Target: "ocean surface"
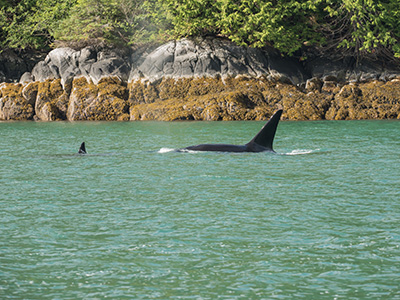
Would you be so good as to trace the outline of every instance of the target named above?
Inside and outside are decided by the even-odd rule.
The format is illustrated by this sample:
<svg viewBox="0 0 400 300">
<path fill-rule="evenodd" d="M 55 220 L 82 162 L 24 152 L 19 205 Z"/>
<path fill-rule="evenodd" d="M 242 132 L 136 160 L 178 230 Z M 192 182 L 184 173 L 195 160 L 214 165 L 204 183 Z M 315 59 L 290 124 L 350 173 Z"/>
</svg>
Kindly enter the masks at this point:
<svg viewBox="0 0 400 300">
<path fill-rule="evenodd" d="M 0 122 L 0 299 L 333 299 L 400 299 L 400 121 L 340 121 L 280 122 L 273 147 L 277 153 L 227 153 L 205 152 L 178 153 L 174 149 L 201 143 L 245 144 L 257 133 L 265 122 L 239 122 Z M 77 155 L 79 144 L 86 142 L 87 155 Z"/>
</svg>

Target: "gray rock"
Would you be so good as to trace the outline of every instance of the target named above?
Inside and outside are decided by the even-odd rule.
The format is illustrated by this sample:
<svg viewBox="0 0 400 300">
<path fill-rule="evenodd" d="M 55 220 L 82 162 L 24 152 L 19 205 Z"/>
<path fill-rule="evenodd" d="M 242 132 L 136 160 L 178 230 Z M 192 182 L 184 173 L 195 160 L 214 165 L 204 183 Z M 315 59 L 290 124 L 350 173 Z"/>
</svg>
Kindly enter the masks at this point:
<svg viewBox="0 0 400 300">
<path fill-rule="evenodd" d="M 53 79 L 60 78 L 59 75 L 59 74 L 54 75 L 49 65 L 44 61 L 41 61 L 36 64 L 31 73 L 35 81 L 40 81 L 42 82 L 48 79 Z"/>
<path fill-rule="evenodd" d="M 306 70 L 308 71 L 312 78 L 316 77 L 321 78 L 325 81 L 332 81 L 332 80 L 344 82 L 348 76 L 348 70 L 352 70 L 353 61 L 343 60 L 332 60 L 320 57 L 316 58 L 306 62 Z"/>
<path fill-rule="evenodd" d="M 307 80 L 306 83 L 305 87 L 306 91 L 320 91 L 322 87 L 323 83 L 321 79 L 317 77 L 313 77 L 313 78 Z"/>
<path fill-rule="evenodd" d="M 383 60 L 368 60 L 366 59 L 359 61 L 352 57 L 347 57 L 340 59 L 330 59 L 322 57 L 317 57 L 317 58 L 307 61 L 305 67 L 311 76 L 323 79 L 323 81 L 354 82 L 364 82 L 374 80 L 390 80 L 396 77 L 400 74 L 400 66 L 393 63 L 391 64 Z"/>
<path fill-rule="evenodd" d="M 100 49 L 90 46 L 77 51 L 70 48 L 60 48 L 50 51 L 44 59 L 35 64 L 29 77 L 29 64 L 12 52 L 4 52 L 0 54 L 0 81 L 17 81 L 13 78 L 19 74 L 20 82 L 41 81 L 60 78 L 63 87 L 72 82 L 74 78 L 82 76 L 96 84 L 104 77 L 115 76 L 126 82 L 144 79 L 153 82 L 165 77 L 174 78 L 212 76 L 265 76 L 272 81 L 291 83 L 297 85 L 304 85 L 309 78 L 319 78 L 323 81 L 350 82 L 356 82 L 372 80 L 392 80 L 400 75 L 400 66 L 391 64 L 386 61 L 365 61 L 357 62 L 353 57 L 341 58 L 329 58 L 312 54 L 309 59 L 302 63 L 293 58 L 283 57 L 275 50 L 271 48 L 259 49 L 239 46 L 225 39 L 206 38 L 198 41 L 186 39 L 169 42 L 158 47 L 150 46 L 138 48 L 134 51 L 127 49 Z"/>
<path fill-rule="evenodd" d="M 197 76 L 232 76 L 243 75 L 254 76 L 271 75 L 275 78 L 284 78 L 294 84 L 298 84 L 305 81 L 307 77 L 301 65 L 294 60 L 281 58 L 279 54 L 273 49 L 267 49 L 263 50 L 237 46 L 230 41 L 210 38 L 197 42 L 186 39 L 170 42 L 159 47 L 150 53 L 143 54 L 140 58 L 136 57 L 131 60 L 137 62 L 129 77 L 129 81 L 133 81 L 145 78 L 150 81 L 155 81 L 164 77 L 177 78 Z"/>
<path fill-rule="evenodd" d="M 6 82 L 7 81 L 7 77 L 5 73 L 1 70 L 0 71 L 0 82 Z"/>
<path fill-rule="evenodd" d="M 34 82 L 30 82 L 24 86 L 22 90 L 22 95 L 30 105 L 32 105 L 33 108 L 35 106 L 36 98 L 38 93 L 37 84 L 34 83 Z"/>
<path fill-rule="evenodd" d="M 34 81 L 34 77 L 33 76 L 30 72 L 25 72 L 21 77 L 19 81 L 19 83 L 20 83 L 24 84 L 29 83 Z"/>
<path fill-rule="evenodd" d="M 28 120 L 33 118 L 34 112 L 32 105 L 28 103 L 28 102 L 23 96 L 19 94 L 18 95 L 12 94 L 14 95 L 8 95 L 3 91 L 6 87 L 4 83 L 0 85 L 0 120 Z M 15 84 L 16 89 L 18 89 L 18 85 Z"/>
<path fill-rule="evenodd" d="M 89 75 L 91 80 L 96 84 L 99 82 L 102 77 L 116 76 L 123 80 L 123 81 L 127 81 L 129 76 L 130 71 L 130 67 L 126 64 L 125 60 L 119 57 L 113 58 L 107 58 L 96 62 L 92 64 L 91 69 Z"/>
<path fill-rule="evenodd" d="M 126 81 L 128 78 L 130 71 L 130 62 L 126 58 L 122 57 L 115 51 L 97 51 L 92 47 L 88 47 L 78 51 L 68 48 L 59 48 L 51 51 L 44 60 L 35 65 L 32 71 L 33 78 L 37 81 L 44 81 L 48 79 L 54 79 L 61 78 L 61 83 L 64 88 L 66 84 L 72 82 L 73 78 L 83 76 L 97 84 L 100 79 L 105 76 L 117 76 Z"/>
<path fill-rule="evenodd" d="M 5 50 L 0 53 L 0 82 L 17 82 L 23 73 L 30 71 L 31 67 L 30 60 L 26 60 L 15 52 L 11 50 Z"/>
</svg>

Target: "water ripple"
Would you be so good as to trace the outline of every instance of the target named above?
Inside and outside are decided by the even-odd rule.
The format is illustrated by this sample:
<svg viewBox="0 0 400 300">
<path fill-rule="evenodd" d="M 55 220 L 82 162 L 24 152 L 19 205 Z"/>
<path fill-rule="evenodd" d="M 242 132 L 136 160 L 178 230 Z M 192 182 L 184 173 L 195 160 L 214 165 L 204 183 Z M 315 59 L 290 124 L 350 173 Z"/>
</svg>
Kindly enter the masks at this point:
<svg viewBox="0 0 400 300">
<path fill-rule="evenodd" d="M 180 123 L 147 122 L 141 123 L 0 123 L 0 137 L 2 161 L 0 168 L 0 219 L 2 227 L 0 238 L 0 298 L 8 299 L 298 299 L 400 299 L 397 280 L 400 275 L 400 211 L 398 134 L 400 122 L 283 122 L 278 129 L 275 150 L 286 155 L 200 153 L 185 155 L 170 150 L 199 142 L 200 138 L 218 143 L 221 136 L 234 138 L 223 142 L 242 144 L 248 137 L 248 132 L 258 130 L 258 122 Z M 77 146 L 84 139 L 91 155 L 83 156 L 74 155 Z"/>
</svg>

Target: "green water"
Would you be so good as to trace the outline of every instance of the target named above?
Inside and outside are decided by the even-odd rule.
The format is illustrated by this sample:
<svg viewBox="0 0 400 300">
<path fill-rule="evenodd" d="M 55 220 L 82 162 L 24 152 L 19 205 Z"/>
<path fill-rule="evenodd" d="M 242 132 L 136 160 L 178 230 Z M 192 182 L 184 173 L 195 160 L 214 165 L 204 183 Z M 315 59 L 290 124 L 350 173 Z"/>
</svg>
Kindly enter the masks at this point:
<svg viewBox="0 0 400 300">
<path fill-rule="evenodd" d="M 275 150 L 282 155 L 266 153 L 178 153 L 169 150 L 201 143 L 222 143 L 245 144 L 259 130 L 264 122 L 128 122 L 36 123 L 32 122 L 0 123 L 0 299 L 331 299 L 400 299 L 400 121 L 322 121 L 318 122 L 280 122 L 275 141 Z M 86 142 L 88 156 L 75 155 L 82 141 Z"/>
</svg>

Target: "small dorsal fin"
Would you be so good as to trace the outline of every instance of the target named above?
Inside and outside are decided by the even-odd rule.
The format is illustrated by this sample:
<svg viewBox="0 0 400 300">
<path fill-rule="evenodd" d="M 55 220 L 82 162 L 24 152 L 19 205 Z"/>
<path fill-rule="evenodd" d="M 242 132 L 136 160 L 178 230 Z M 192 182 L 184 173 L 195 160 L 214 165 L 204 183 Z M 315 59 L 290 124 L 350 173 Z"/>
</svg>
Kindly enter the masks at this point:
<svg viewBox="0 0 400 300">
<path fill-rule="evenodd" d="M 254 143 L 263 147 L 269 150 L 273 151 L 273 142 L 278 124 L 283 111 L 281 109 L 276 112 L 257 134 L 248 144 L 254 144 Z"/>
<path fill-rule="evenodd" d="M 85 142 L 82 142 L 82 143 L 79 149 L 78 153 L 81 154 L 86 154 L 87 153 L 85 147 Z"/>
</svg>

